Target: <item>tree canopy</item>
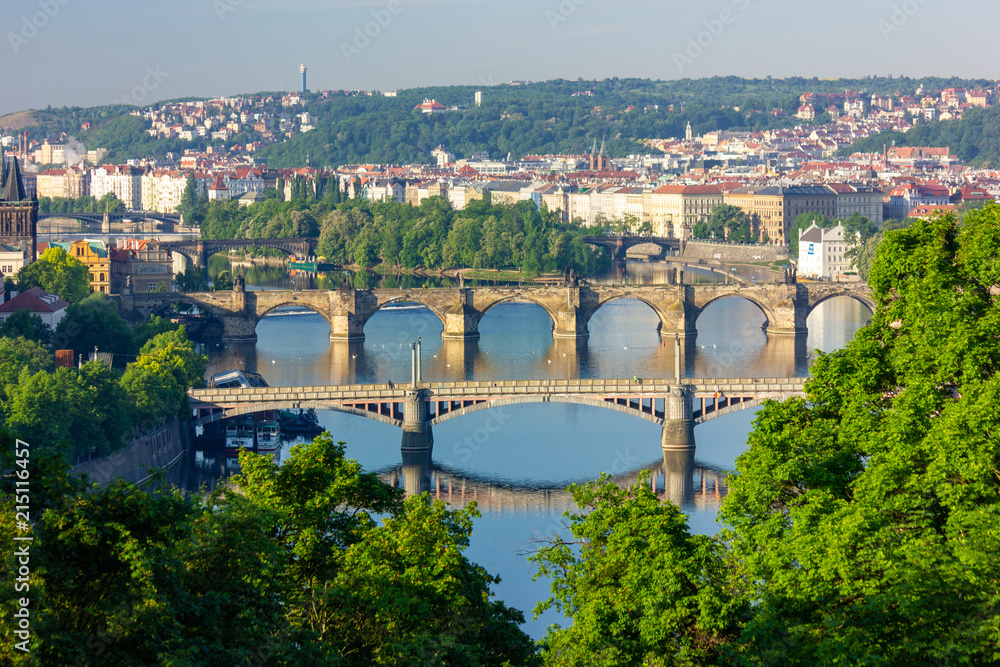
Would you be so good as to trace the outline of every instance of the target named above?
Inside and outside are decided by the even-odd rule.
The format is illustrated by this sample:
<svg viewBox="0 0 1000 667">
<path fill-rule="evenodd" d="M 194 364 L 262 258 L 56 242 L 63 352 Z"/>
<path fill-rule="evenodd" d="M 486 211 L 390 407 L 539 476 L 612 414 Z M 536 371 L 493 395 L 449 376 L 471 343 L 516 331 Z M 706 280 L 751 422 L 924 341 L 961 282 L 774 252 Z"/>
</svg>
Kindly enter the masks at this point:
<svg viewBox="0 0 1000 667">
<path fill-rule="evenodd" d="M 630 493 L 599 486 L 575 494 L 588 513 L 569 516 L 572 534 L 583 541 L 574 549 L 557 540 L 538 553 L 544 573 L 553 577 L 553 600 L 578 621 L 570 628 L 549 631 L 546 656 L 552 664 L 615 664 L 866 664 L 996 664 L 1000 659 L 1000 533 L 995 529 L 1000 519 L 1000 298 L 1000 206 L 991 204 L 960 222 L 950 214 L 886 232 L 868 277 L 878 312 L 844 349 L 818 357 L 804 397 L 765 404 L 756 416 L 746 453 L 740 456 L 719 516 L 724 528 L 718 537 L 691 539 L 674 513 L 652 501 L 641 483 Z"/>
<path fill-rule="evenodd" d="M 88 268 L 75 258 L 68 255 L 62 248 L 54 247 L 48 249 L 35 261 L 22 268 L 16 275 L 16 282 L 23 289 L 39 287 L 48 292 L 59 296 L 72 305 L 82 300 L 90 293 Z"/>
</svg>

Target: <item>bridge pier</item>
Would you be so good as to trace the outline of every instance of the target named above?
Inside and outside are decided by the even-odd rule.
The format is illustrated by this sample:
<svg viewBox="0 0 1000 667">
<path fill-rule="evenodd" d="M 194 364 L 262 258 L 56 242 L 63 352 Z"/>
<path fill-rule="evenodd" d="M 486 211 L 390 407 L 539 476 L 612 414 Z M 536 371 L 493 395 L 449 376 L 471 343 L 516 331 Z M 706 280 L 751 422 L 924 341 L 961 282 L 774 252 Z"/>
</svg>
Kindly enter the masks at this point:
<svg viewBox="0 0 1000 667">
<path fill-rule="evenodd" d="M 353 289 L 339 289 L 329 292 L 330 303 L 329 305 L 331 326 L 330 341 L 364 341 L 364 325 L 377 309 L 377 298 L 369 291 L 361 291 Z"/>
<path fill-rule="evenodd" d="M 695 446 L 693 412 L 693 393 L 690 387 L 686 386 L 672 387 L 670 393 L 665 399 L 664 423 L 662 428 L 661 445 L 664 452 L 694 452 Z"/>
<path fill-rule="evenodd" d="M 568 287 L 565 301 L 556 311 L 554 317 L 553 338 L 584 338 L 589 337 L 588 321 L 597 307 L 595 298 L 589 288 Z"/>
<path fill-rule="evenodd" d="M 694 449 L 677 451 L 663 450 L 664 488 L 665 498 L 680 508 L 691 503 L 694 498 L 694 482 L 693 475 L 695 467 L 695 454 Z"/>
<path fill-rule="evenodd" d="M 478 339 L 480 335 L 478 331 L 478 324 L 483 315 L 472 306 L 473 294 L 468 288 L 458 288 L 458 302 L 444 311 L 442 339 Z"/>
<path fill-rule="evenodd" d="M 403 488 L 407 495 L 418 495 L 431 490 L 432 454 L 430 450 L 411 451 L 403 449 L 402 454 L 402 464 L 401 468 Z"/>
<path fill-rule="evenodd" d="M 405 456 L 409 453 L 424 453 L 429 457 L 433 448 L 433 435 L 428 416 L 428 402 L 424 400 L 424 390 L 406 390 L 404 401 L 401 450 Z"/>
<path fill-rule="evenodd" d="M 222 342 L 231 343 L 256 343 L 257 337 L 255 329 L 256 325 L 256 319 L 244 316 L 222 317 L 223 331 Z"/>
</svg>

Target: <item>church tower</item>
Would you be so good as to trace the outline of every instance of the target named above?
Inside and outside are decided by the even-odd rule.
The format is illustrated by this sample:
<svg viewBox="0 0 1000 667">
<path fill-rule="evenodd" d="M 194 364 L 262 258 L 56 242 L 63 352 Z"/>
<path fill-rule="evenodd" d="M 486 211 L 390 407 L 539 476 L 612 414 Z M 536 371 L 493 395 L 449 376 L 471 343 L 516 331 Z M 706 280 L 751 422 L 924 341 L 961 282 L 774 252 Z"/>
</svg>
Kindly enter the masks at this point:
<svg viewBox="0 0 1000 667">
<path fill-rule="evenodd" d="M 685 139 L 687 143 L 692 143 L 693 139 L 693 130 L 690 122 L 688 122 L 686 128 L 686 134 Z"/>
<path fill-rule="evenodd" d="M 16 157 L 11 160 L 9 168 L 4 169 L 2 156 L 0 156 L 0 245 L 18 247 L 23 250 L 26 264 L 36 259 L 36 246 L 38 211 L 38 199 L 29 199 L 24 185 L 19 163 Z"/>
</svg>

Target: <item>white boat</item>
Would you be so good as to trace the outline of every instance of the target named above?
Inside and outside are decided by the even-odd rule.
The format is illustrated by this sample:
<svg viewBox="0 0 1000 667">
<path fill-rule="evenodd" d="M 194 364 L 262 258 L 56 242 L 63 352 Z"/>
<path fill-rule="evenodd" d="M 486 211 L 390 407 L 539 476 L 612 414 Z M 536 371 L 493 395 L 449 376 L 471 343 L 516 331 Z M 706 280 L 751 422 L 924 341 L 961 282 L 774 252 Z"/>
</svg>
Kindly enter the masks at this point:
<svg viewBox="0 0 1000 667">
<path fill-rule="evenodd" d="M 260 451 L 272 451 L 280 448 L 280 423 L 276 420 L 270 419 L 266 419 L 257 423 L 257 449 Z"/>
<path fill-rule="evenodd" d="M 225 432 L 225 446 L 227 451 L 233 452 L 242 449 L 253 450 L 254 446 L 254 419 L 252 415 L 245 415 L 228 420 Z"/>
</svg>

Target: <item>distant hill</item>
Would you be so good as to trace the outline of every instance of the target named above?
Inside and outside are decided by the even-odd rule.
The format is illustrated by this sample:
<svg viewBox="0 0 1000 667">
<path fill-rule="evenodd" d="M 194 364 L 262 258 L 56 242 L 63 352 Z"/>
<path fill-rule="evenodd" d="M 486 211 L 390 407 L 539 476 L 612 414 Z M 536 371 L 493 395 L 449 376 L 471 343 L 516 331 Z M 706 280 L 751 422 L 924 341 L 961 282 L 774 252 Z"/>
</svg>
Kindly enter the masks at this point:
<svg viewBox="0 0 1000 667">
<path fill-rule="evenodd" d="M 987 108 L 976 108 L 966 111 L 962 119 L 921 124 L 904 133 L 898 132 L 881 133 L 855 142 L 851 147 L 841 151 L 841 155 L 849 155 L 856 152 L 881 153 L 884 146 L 892 145 L 914 147 L 949 147 L 952 153 L 971 165 L 992 168 L 1000 167 L 1000 105 Z"/>
<path fill-rule="evenodd" d="M 793 116 L 803 93 L 833 94 L 853 90 L 866 94 L 912 94 L 921 86 L 930 91 L 951 87 L 977 88 L 992 85 L 990 81 L 935 78 L 790 79 L 718 77 L 667 81 L 645 79 L 557 80 L 517 85 L 445 86 L 399 90 L 395 97 L 333 94 L 328 100 L 313 92 L 305 97 L 306 106 L 288 109 L 272 103 L 269 114 L 294 114 L 306 109 L 315 118 L 313 130 L 264 147 L 258 154 L 273 167 L 336 166 L 347 163 L 394 163 L 429 162 L 430 152 L 440 143 L 461 159 L 482 152 L 495 159 L 533 154 L 589 152 L 595 139 L 607 141 L 608 153 L 617 157 L 649 151 L 638 143 L 648 139 L 682 137 L 689 122 L 697 135 L 716 130 L 758 131 L 798 124 Z M 24 129 L 31 140 L 73 134 L 89 148 L 109 148 L 108 161 L 119 162 L 130 157 L 160 157 L 189 148 L 224 147 L 222 142 L 201 138 L 193 142 L 149 137 L 147 120 L 128 115 L 135 107 L 109 106 L 89 108 L 75 107 L 22 112 L 4 117 L 11 131 Z M 412 109 L 428 97 L 448 106 L 463 106 L 464 110 L 426 116 Z M 261 140 L 261 135 L 251 128 L 226 142 L 226 147 Z M 484 92 L 484 105 L 476 108 L 473 95 L 480 90 Z M 779 118 L 769 112 L 780 109 L 788 115 Z M 168 101 L 153 106 L 161 109 Z"/>
<path fill-rule="evenodd" d="M 18 131 L 26 128 L 44 124 L 47 121 L 41 115 L 34 111 L 25 111 L 17 112 L 0 117 L 0 130 L 11 131 Z"/>
</svg>

